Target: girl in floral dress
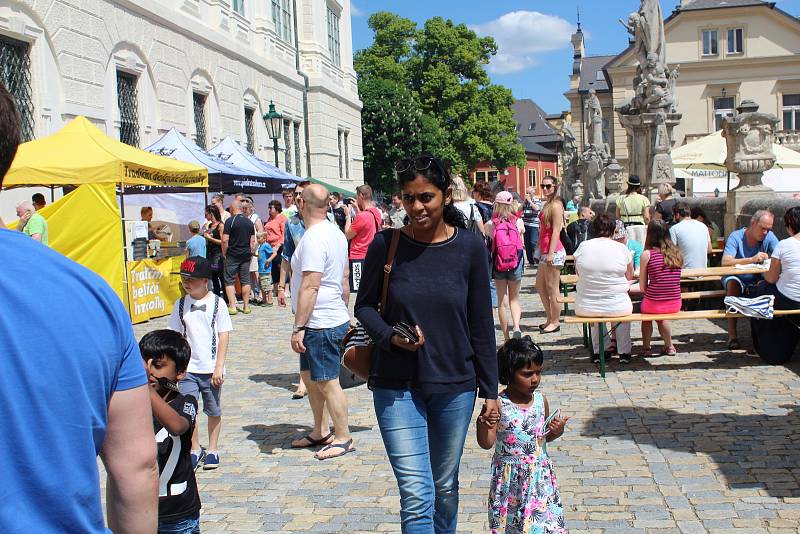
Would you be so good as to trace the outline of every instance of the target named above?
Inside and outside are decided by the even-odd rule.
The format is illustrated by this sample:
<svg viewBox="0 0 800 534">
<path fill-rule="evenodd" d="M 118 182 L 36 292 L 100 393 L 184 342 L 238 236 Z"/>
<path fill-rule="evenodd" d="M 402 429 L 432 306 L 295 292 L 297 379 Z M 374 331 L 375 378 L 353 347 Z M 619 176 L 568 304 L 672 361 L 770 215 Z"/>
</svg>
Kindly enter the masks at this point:
<svg viewBox="0 0 800 534">
<path fill-rule="evenodd" d="M 493 475 L 489 498 L 489 521 L 492 534 L 567 534 L 563 511 L 554 471 L 547 452 L 547 443 L 561 436 L 569 417 L 554 417 L 546 428 L 545 423 L 549 415 L 549 408 L 546 398 L 536 390 L 540 382 L 544 354 L 528 335 L 521 339 L 509 339 L 498 352 L 499 379 L 506 388 L 500 395 L 500 415 L 489 415 L 485 406 L 477 420 L 477 437 L 479 445 L 485 449 L 495 448 L 492 465 Z"/>
</svg>

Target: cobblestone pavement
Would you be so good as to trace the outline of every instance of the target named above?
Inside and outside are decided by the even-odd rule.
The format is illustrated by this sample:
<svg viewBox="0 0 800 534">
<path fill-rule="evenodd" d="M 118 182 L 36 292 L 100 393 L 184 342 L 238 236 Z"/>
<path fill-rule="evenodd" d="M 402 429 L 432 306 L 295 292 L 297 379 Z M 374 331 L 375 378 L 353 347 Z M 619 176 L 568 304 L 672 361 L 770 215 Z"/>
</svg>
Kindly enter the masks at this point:
<svg viewBox="0 0 800 534">
<path fill-rule="evenodd" d="M 546 373 L 541 387 L 552 406 L 573 417 L 564 437 L 550 447 L 571 533 L 748 532 L 800 533 L 800 365 L 769 367 L 742 351 L 731 353 L 725 349 L 724 324 L 673 322 L 679 355 L 643 361 L 635 358 L 631 366 L 622 368 L 614 361 L 603 381 L 582 347 L 579 327 L 564 325 L 560 334 L 534 336 L 546 350 Z M 253 315 L 236 315 L 224 389 L 221 467 L 215 471 L 198 470 L 203 532 L 311 532 L 316 533 L 399 532 L 399 504 L 395 483 L 377 428 L 369 391 L 364 386 L 347 390 L 357 453 L 323 463 L 314 459 L 311 451 L 289 449 L 290 440 L 309 430 L 310 415 L 306 400 L 290 400 L 299 365 L 288 344 L 292 320 L 289 310 L 276 308 L 254 308 Z M 471 432 L 462 462 L 459 532 L 487 532 L 486 503 L 491 452 L 480 450 Z M 541 305 L 529 274 L 523 280 L 523 329 L 530 332 L 542 319 Z M 167 323 L 162 319 L 136 326 L 137 337 Z M 639 326 L 633 326 L 635 342 L 639 340 Z M 205 420 L 201 415 L 201 432 L 205 434 Z"/>
</svg>

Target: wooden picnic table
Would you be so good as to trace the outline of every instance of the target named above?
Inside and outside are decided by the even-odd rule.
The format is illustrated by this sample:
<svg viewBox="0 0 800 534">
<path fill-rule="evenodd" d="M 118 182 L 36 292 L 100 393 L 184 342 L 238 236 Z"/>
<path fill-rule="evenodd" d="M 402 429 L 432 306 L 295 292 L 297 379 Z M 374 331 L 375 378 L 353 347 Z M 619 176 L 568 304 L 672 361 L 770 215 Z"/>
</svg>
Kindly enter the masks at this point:
<svg viewBox="0 0 800 534">
<path fill-rule="evenodd" d="M 726 267 L 710 267 L 698 269 L 682 269 L 681 274 L 681 279 L 703 278 L 708 281 L 712 277 L 721 277 L 734 275 L 758 274 L 762 274 L 766 272 L 762 267 L 755 267 L 741 268 L 734 266 Z M 577 283 L 579 275 L 561 275 L 560 280 L 562 284 L 573 285 Z"/>
</svg>

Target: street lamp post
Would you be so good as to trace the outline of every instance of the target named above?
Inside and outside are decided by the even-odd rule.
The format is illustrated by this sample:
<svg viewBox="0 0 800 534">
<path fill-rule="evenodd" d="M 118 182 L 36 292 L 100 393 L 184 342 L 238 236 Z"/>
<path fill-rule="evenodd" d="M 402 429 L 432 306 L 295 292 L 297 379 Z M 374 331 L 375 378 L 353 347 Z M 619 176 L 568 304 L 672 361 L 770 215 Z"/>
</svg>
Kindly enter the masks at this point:
<svg viewBox="0 0 800 534">
<path fill-rule="evenodd" d="M 278 153 L 278 140 L 280 139 L 282 130 L 282 114 L 278 113 L 272 100 L 271 100 L 269 104 L 268 112 L 263 115 L 263 119 L 269 136 L 273 141 L 273 145 L 275 165 L 277 167 L 279 166 Z"/>
</svg>

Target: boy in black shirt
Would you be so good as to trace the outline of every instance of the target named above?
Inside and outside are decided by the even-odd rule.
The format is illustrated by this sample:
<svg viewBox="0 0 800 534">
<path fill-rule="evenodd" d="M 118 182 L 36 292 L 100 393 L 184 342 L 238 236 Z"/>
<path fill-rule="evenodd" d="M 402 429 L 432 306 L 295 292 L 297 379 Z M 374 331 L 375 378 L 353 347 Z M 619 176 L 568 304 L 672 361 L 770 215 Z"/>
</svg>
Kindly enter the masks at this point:
<svg viewBox="0 0 800 534">
<path fill-rule="evenodd" d="M 157 446 L 159 473 L 159 533 L 176 532 L 199 534 L 199 513 L 201 506 L 191 459 L 191 438 L 198 408 L 197 401 L 193 396 L 180 394 L 176 383 L 184 377 L 191 355 L 191 349 L 188 342 L 180 333 L 170 330 L 156 330 L 145 335 L 139 343 L 140 349 L 148 374 L 155 435 Z"/>
</svg>

